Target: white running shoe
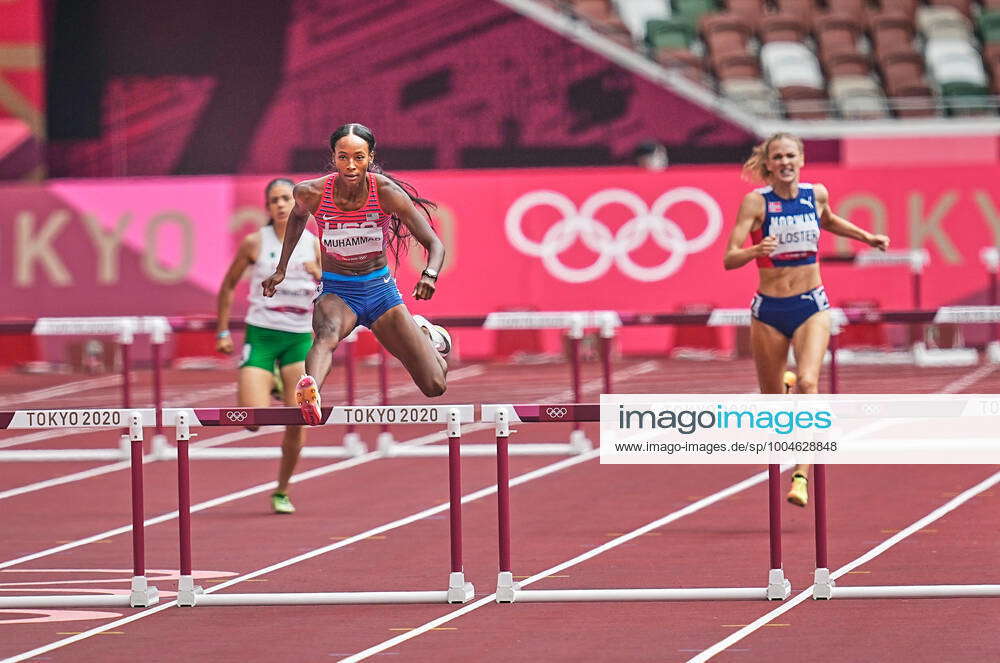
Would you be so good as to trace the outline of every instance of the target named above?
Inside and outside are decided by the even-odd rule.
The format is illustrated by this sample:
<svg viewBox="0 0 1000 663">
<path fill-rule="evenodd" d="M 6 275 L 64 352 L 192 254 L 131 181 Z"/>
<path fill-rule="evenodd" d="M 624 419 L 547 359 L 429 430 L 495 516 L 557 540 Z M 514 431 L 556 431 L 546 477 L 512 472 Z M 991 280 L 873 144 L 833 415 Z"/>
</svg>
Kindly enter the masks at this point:
<svg viewBox="0 0 1000 663">
<path fill-rule="evenodd" d="M 419 327 L 427 330 L 433 345 L 438 352 L 443 356 L 448 356 L 452 347 L 452 342 L 449 332 L 444 328 L 438 325 L 431 324 L 424 316 L 418 315 L 413 315 L 413 318 Z"/>
</svg>

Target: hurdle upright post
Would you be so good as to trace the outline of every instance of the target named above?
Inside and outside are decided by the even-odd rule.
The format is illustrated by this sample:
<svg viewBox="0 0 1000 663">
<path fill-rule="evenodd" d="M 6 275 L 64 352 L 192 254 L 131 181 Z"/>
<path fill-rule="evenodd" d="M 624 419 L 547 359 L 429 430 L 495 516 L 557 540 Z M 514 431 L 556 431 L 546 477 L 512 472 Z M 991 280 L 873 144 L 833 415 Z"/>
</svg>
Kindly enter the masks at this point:
<svg viewBox="0 0 1000 663">
<path fill-rule="evenodd" d="M 815 545 L 816 567 L 814 576 L 813 599 L 826 600 L 831 599 L 834 584 L 831 578 L 828 561 L 827 519 L 826 502 L 826 464 L 816 464 L 813 473 L 815 528 Z"/>
<path fill-rule="evenodd" d="M 509 464 L 509 438 L 511 433 L 508 414 L 505 408 L 501 407 L 496 410 L 495 425 L 497 452 L 497 489 L 499 556 L 499 569 L 496 594 L 496 602 L 501 603 L 513 603 L 518 586 L 514 582 L 512 572 L 510 546 Z"/>
<path fill-rule="evenodd" d="M 121 352 L 122 398 L 122 406 L 125 410 L 131 408 L 131 387 L 130 383 L 131 363 L 131 347 L 134 340 L 135 330 L 131 320 L 122 320 L 120 332 L 116 338 L 118 344 Z"/>
<path fill-rule="evenodd" d="M 177 605 L 183 607 L 193 607 L 196 603 L 196 596 L 203 593 L 201 586 L 195 586 L 193 580 L 191 540 L 189 443 L 193 435 L 190 431 L 190 423 L 186 412 L 177 412 L 175 424 L 176 430 L 178 489 L 178 517 L 180 570 L 178 582 Z"/>
<path fill-rule="evenodd" d="M 447 598 L 448 603 L 465 603 L 473 598 L 474 592 L 472 584 L 465 581 L 462 548 L 462 504 L 461 469 L 461 420 L 457 409 L 451 408 L 448 412 L 449 474 L 449 498 L 451 565 Z"/>
<path fill-rule="evenodd" d="M 163 418 L 162 363 L 162 347 L 166 340 L 167 329 L 161 323 L 153 323 L 154 327 L 150 332 L 153 391 L 155 414 L 155 423 L 154 434 L 151 444 L 151 448 L 154 454 L 158 456 L 166 447 L 166 440 L 163 430 Z"/>
<path fill-rule="evenodd" d="M 343 341 L 345 373 L 345 399 L 347 405 L 355 405 L 356 365 L 356 349 L 357 331 L 353 330 Z M 343 447 L 354 455 L 360 455 L 367 451 L 354 423 L 347 425 L 342 442 Z"/>
<path fill-rule="evenodd" d="M 585 322 L 583 316 L 579 314 L 574 314 L 571 319 L 567 335 L 569 342 L 573 403 L 582 403 L 581 366 L 580 347 L 584 334 Z M 592 446 L 585 434 L 579 421 L 574 421 L 569 443 L 571 447 L 581 453 L 590 450 Z M 605 379 L 607 384 L 608 377 L 606 375 Z"/>
<path fill-rule="evenodd" d="M 781 491 L 780 487 L 781 473 L 780 465 L 771 463 L 768 467 L 769 515 L 770 554 L 770 566 L 766 596 L 768 600 L 783 600 L 789 596 L 791 591 L 790 582 L 784 578 L 782 566 L 781 533 Z"/>
<path fill-rule="evenodd" d="M 130 603 L 131 607 L 145 607 L 155 604 L 158 600 L 158 588 L 149 586 L 145 574 L 144 543 L 143 464 L 143 419 L 140 412 L 132 412 L 129 416 L 129 438 L 131 445 L 130 466 L 131 464 L 132 519 L 133 576 L 131 582 Z"/>
<path fill-rule="evenodd" d="M 380 396 L 380 405 L 384 406 L 389 404 L 388 374 L 388 368 L 387 364 L 388 354 L 382 345 L 379 343 L 378 352 L 378 373 Z M 382 424 L 377 439 L 377 446 L 378 450 L 388 454 L 390 453 L 395 445 L 394 435 L 390 432 L 388 424 Z"/>
<path fill-rule="evenodd" d="M 988 282 L 987 286 L 988 296 L 988 304 L 996 307 L 1000 302 L 1000 287 L 998 287 L 998 272 L 1000 272 L 1000 247 L 984 247 L 979 254 L 987 273 Z M 1000 324 L 994 323 L 990 327 L 991 331 L 989 340 L 987 344 L 986 355 L 991 363 L 1000 363 Z"/>
<path fill-rule="evenodd" d="M 607 315 L 602 315 L 599 330 L 599 343 L 602 367 L 603 387 L 603 392 L 608 394 L 613 393 L 611 361 L 612 344 L 615 334 L 615 327 L 611 318 Z"/>
</svg>

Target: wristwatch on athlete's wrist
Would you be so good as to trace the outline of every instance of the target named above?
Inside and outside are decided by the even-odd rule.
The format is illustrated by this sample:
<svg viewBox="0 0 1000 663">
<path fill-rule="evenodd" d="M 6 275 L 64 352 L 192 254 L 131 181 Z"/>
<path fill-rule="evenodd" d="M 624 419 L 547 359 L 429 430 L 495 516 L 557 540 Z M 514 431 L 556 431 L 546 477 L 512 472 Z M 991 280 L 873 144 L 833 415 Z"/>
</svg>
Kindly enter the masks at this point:
<svg viewBox="0 0 1000 663">
<path fill-rule="evenodd" d="M 433 280 L 437 280 L 439 273 L 437 270 L 428 267 L 423 270 L 422 275 L 427 277 Z"/>
<path fill-rule="evenodd" d="M 218 331 L 216 335 L 216 338 L 220 340 L 225 338 L 229 338 L 231 334 L 229 329 L 224 329 L 219 331 Z"/>
</svg>

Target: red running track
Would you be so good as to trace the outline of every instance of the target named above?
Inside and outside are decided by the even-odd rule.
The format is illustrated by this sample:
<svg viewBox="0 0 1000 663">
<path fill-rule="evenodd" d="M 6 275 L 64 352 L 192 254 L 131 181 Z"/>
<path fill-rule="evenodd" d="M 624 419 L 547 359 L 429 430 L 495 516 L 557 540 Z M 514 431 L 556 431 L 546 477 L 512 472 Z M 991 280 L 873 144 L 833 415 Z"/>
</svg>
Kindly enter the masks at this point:
<svg viewBox="0 0 1000 663">
<path fill-rule="evenodd" d="M 409 661 L 474 660 L 481 661 L 688 660 L 783 604 L 735 603 L 484 604 L 480 606 L 347 606 L 154 608 L 149 610 L 105 610 L 141 618 L 36 657 L 46 661 L 131 661 L 147 652 L 152 660 L 337 660 L 408 633 L 436 618 L 465 613 L 371 657 Z M 301 470 L 342 467 L 296 483 L 293 495 L 299 510 L 292 518 L 269 515 L 265 496 L 277 466 L 273 461 L 194 462 L 191 499 L 195 505 L 259 485 L 258 491 L 194 513 L 194 569 L 218 576 L 199 581 L 208 588 L 233 574 L 247 574 L 447 502 L 447 461 L 440 459 L 379 459 L 351 467 L 317 460 L 303 462 Z M 605 466 L 588 459 L 512 489 L 514 574 L 537 574 L 760 472 L 755 467 Z M 994 634 L 1000 608 L 994 599 L 801 602 L 729 647 L 717 659 L 759 660 L 805 653 L 817 661 L 1000 661 L 1000 646 Z M 767 566 L 766 484 L 760 483 L 533 584 L 532 588 L 763 585 Z M 998 470 L 994 467 L 829 467 L 830 565 L 841 567 Z M 443 589 L 448 569 L 447 513 L 440 513 L 235 585 L 229 592 L 345 591 L 373 589 Z M 996 517 L 1000 488 L 990 488 L 840 580 L 839 584 L 997 583 L 990 575 L 1000 548 Z M 129 521 L 127 470 L 114 471 L 0 500 L 2 531 L 0 563 L 119 527 Z M 49 581 L 44 593 L 72 586 L 65 579 L 117 578 L 116 588 L 127 587 L 127 573 L 32 571 L 46 569 L 129 569 L 129 537 L 122 534 L 0 569 L 0 590 L 16 588 L 6 583 Z M 620 391 L 750 391 L 749 366 L 744 362 L 701 364 L 660 361 L 650 371 L 631 361 L 618 366 Z M 486 366 L 482 373 L 451 384 L 448 402 L 531 401 L 567 388 L 565 367 Z M 495 495 L 487 495 L 465 505 L 465 569 L 480 598 L 492 592 L 497 568 Z M 8 623 L 37 616 L 0 610 L 0 657 L 13 656 L 92 628 L 115 624 L 115 618 Z M 939 391 L 976 369 L 894 369 L 892 384 L 881 374 L 848 368 L 854 391 Z M 784 509 L 784 560 L 795 595 L 812 581 L 812 511 Z M 101 464 L 88 463 L 0 463 L 0 492 Z M 146 465 L 147 519 L 176 509 L 175 464 L 157 461 Z M 176 519 L 146 528 L 149 577 L 177 568 Z M 167 398 L 224 387 L 231 374 L 168 374 Z M 463 459 L 464 494 L 494 485 L 496 468 L 491 458 Z M 568 427 L 522 424 L 513 441 L 551 441 Z M 512 457 L 513 477 L 566 459 Z M 995 392 L 1000 375 L 985 369 L 966 391 Z M 96 433 L 31 443 L 59 448 L 81 440 L 96 445 Z M 490 430 L 463 436 L 465 442 L 492 441 Z M 63 397 L 37 405 L 74 406 L 80 402 Z M 252 438 L 258 443 L 277 443 L 277 433 Z M 0 398 L 18 390 L 0 379 Z M 202 404 L 231 404 L 231 393 Z M 599 371 L 588 366 L 584 380 L 599 380 Z M 360 398 L 372 393 L 372 381 L 361 384 Z M 141 379 L 135 392 L 138 403 L 145 397 Z M 200 439 L 225 434 L 204 429 Z M 171 591 L 175 580 L 155 583 Z M 414 393 L 399 400 L 421 402 Z"/>
</svg>

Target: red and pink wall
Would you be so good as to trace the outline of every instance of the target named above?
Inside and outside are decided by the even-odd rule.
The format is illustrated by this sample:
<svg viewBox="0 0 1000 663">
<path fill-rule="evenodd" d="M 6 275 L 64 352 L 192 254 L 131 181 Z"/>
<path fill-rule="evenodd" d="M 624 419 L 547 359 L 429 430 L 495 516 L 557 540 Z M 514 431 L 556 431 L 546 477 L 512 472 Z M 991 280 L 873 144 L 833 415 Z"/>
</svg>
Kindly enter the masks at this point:
<svg viewBox="0 0 1000 663">
<path fill-rule="evenodd" d="M 750 186 L 739 179 L 738 169 L 684 167 L 653 174 L 633 169 L 595 169 L 403 172 L 424 195 L 439 202 L 436 227 L 448 246 L 448 259 L 434 300 L 417 303 L 408 296 L 424 262 L 418 247 L 401 259 L 396 276 L 409 306 L 426 315 L 471 315 L 511 309 L 563 310 L 596 309 L 642 312 L 674 311 L 698 303 L 721 308 L 746 306 L 757 282 L 753 266 L 726 273 L 720 261 L 738 203 Z M 145 314 L 213 316 L 216 290 L 242 236 L 264 221 L 262 188 L 269 178 L 247 176 L 70 181 L 0 187 L 0 287 L 4 293 L 3 317 Z M 888 232 L 895 248 L 924 247 L 932 258 L 925 274 L 922 305 L 927 308 L 947 303 L 985 301 L 986 277 L 978 257 L 981 247 L 1000 245 L 1000 167 L 846 169 L 807 166 L 806 178 L 827 184 L 836 210 L 866 228 Z M 906 267 L 856 268 L 828 263 L 823 276 L 835 306 L 854 299 L 876 299 L 885 309 L 910 307 L 910 276 Z M 472 356 L 490 351 L 493 336 L 479 332 L 463 336 L 463 351 Z M 625 350 L 663 350 L 663 335 L 626 340 Z M 855 248 L 825 235 L 822 252 Z"/>
</svg>

